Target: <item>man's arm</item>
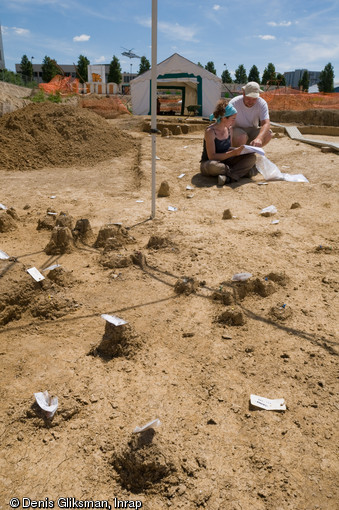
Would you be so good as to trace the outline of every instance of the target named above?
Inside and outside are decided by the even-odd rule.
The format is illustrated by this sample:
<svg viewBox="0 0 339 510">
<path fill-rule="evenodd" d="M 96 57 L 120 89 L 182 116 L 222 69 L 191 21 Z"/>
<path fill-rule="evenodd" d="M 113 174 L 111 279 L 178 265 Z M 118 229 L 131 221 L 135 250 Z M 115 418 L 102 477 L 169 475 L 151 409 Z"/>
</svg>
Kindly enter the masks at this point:
<svg viewBox="0 0 339 510">
<path fill-rule="evenodd" d="M 264 119 L 266 120 L 261 121 L 261 125 L 260 130 L 258 136 L 249 144 L 253 146 L 261 147 L 265 145 L 270 141 L 272 137 L 272 133 L 270 129 L 270 120 L 268 119 Z"/>
</svg>

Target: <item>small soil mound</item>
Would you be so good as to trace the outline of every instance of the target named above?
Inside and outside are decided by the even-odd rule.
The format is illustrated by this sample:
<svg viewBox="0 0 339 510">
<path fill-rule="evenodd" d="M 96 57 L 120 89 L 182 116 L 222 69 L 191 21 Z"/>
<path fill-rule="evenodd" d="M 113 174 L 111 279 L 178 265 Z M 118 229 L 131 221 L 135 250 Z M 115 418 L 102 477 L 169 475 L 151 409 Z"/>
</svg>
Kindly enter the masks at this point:
<svg viewBox="0 0 339 510">
<path fill-rule="evenodd" d="M 156 236 L 158 235 L 155 235 L 151 236 L 145 248 L 157 250 L 169 247 L 174 247 L 174 243 L 166 237 Z"/>
<path fill-rule="evenodd" d="M 266 278 L 274 282 L 283 287 L 286 287 L 287 283 L 288 285 L 289 280 L 288 276 L 284 273 L 280 273 L 270 272 L 267 276 Z"/>
<path fill-rule="evenodd" d="M 43 218 L 38 220 L 37 230 L 44 230 L 42 229 L 49 230 L 53 230 L 53 229 L 56 225 L 56 218 L 57 214 L 55 211 L 48 209 L 47 212 L 46 216 Z"/>
<path fill-rule="evenodd" d="M 62 227 L 66 227 L 72 230 L 74 222 L 73 218 L 66 212 L 60 212 L 60 213 L 56 218 L 56 226 Z"/>
<path fill-rule="evenodd" d="M 193 278 L 183 277 L 178 280 L 175 284 L 174 289 L 175 293 L 189 295 L 196 292 L 199 286 L 199 283 L 194 279 Z"/>
<path fill-rule="evenodd" d="M 60 227 L 56 226 L 52 231 L 51 240 L 45 248 L 45 253 L 49 255 L 62 254 L 67 253 L 71 253 L 75 248 L 74 242 L 71 230 L 67 227 Z"/>
<path fill-rule="evenodd" d="M 222 219 L 226 220 L 231 219 L 233 218 L 232 211 L 231 213 L 230 209 L 225 209 L 227 210 L 224 210 Z"/>
<path fill-rule="evenodd" d="M 104 267 L 111 269 L 120 268 L 124 268 L 133 265 L 133 260 L 131 255 L 129 254 L 124 254 L 114 253 L 110 252 L 103 255 L 100 259 L 100 264 Z"/>
<path fill-rule="evenodd" d="M 217 322 L 231 326 L 243 326 L 245 323 L 245 318 L 243 313 L 241 309 L 237 307 L 233 308 L 225 311 L 220 314 L 217 319 Z"/>
<path fill-rule="evenodd" d="M 158 193 L 158 197 L 166 197 L 170 196 L 170 190 L 169 185 L 167 181 L 162 181 L 159 188 Z"/>
<path fill-rule="evenodd" d="M 220 290 L 219 291 L 215 291 L 212 295 L 212 299 L 215 301 L 219 301 L 221 302 L 225 305 L 232 305 L 234 302 L 234 298 L 232 293 L 228 291 Z"/>
<path fill-rule="evenodd" d="M 66 167 L 74 165 L 84 166 L 129 153 L 137 148 L 138 143 L 129 136 L 125 136 L 124 132 L 114 127 L 110 126 L 106 120 L 94 113 L 85 109 L 64 104 L 46 103 L 31 104 L 21 109 L 3 116 L 0 120 L 0 156 L 1 168 L 11 170 L 24 170 L 47 167 Z"/>
<path fill-rule="evenodd" d="M 256 278 L 252 280 L 248 280 L 244 282 L 232 282 L 235 294 L 238 299 L 242 300 L 250 294 L 256 294 L 262 297 L 267 297 L 277 291 L 273 283 L 265 279 Z"/>
<path fill-rule="evenodd" d="M 131 439 L 125 448 L 115 453 L 112 461 L 112 465 L 118 476 L 118 480 L 123 488 L 134 493 L 144 492 L 147 493 L 161 493 L 165 492 L 167 487 L 177 483 L 176 470 L 176 465 L 173 458 L 173 454 L 169 444 L 162 440 L 159 434 L 155 434 L 154 430 L 151 429 L 137 435 L 133 435 Z"/>
<path fill-rule="evenodd" d="M 21 264 L 17 263 L 11 266 L 10 271 L 5 272 L 0 280 L 0 325 L 4 325 L 14 320 L 18 320 L 26 314 L 36 317 L 47 319 L 56 318 L 66 315 L 75 309 L 78 305 L 73 299 L 65 296 L 57 286 L 47 279 L 37 282 L 27 273 L 27 268 Z"/>
<path fill-rule="evenodd" d="M 292 311 L 291 307 L 290 307 L 285 304 L 279 304 L 275 306 L 273 306 L 270 310 L 270 316 L 274 319 L 276 319 L 280 321 L 284 321 L 292 316 Z"/>
<path fill-rule="evenodd" d="M 0 233 L 3 233 L 11 231 L 16 229 L 17 227 L 16 221 L 13 219 L 11 215 L 7 213 L 7 209 L 6 211 L 1 211 L 0 214 Z"/>
<path fill-rule="evenodd" d="M 47 277 L 49 280 L 55 283 L 61 287 L 72 287 L 76 282 L 76 280 L 72 272 L 61 267 L 56 267 L 48 272 Z"/>
<path fill-rule="evenodd" d="M 78 239 L 84 243 L 88 243 L 93 241 L 94 234 L 91 227 L 90 223 L 88 219 L 79 219 L 81 220 L 77 220 L 75 227 L 72 232 L 72 234 L 75 240 L 79 240 Z"/>
<path fill-rule="evenodd" d="M 133 357 L 140 349 L 142 344 L 141 340 L 130 324 L 126 324 L 117 326 L 106 321 L 105 330 L 104 334 L 100 343 L 97 347 L 92 349 L 89 354 L 102 357 L 104 359 L 109 360 L 116 357 Z"/>
<path fill-rule="evenodd" d="M 128 230 L 119 224 L 108 224 L 101 228 L 98 234 L 96 241 L 94 245 L 96 248 L 100 248 L 104 247 L 104 252 L 106 252 L 114 250 L 118 250 L 123 247 L 129 244 L 135 243 L 135 238 L 129 234 Z"/>
</svg>

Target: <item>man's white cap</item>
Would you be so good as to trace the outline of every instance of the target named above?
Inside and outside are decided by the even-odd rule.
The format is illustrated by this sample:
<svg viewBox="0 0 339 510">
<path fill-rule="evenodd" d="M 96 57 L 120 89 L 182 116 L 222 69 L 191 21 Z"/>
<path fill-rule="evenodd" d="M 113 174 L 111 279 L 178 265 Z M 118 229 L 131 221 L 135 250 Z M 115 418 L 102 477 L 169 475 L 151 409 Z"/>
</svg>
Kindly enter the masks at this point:
<svg viewBox="0 0 339 510">
<path fill-rule="evenodd" d="M 248 82 L 242 89 L 246 97 L 258 98 L 261 92 L 262 92 L 257 82 Z"/>
</svg>

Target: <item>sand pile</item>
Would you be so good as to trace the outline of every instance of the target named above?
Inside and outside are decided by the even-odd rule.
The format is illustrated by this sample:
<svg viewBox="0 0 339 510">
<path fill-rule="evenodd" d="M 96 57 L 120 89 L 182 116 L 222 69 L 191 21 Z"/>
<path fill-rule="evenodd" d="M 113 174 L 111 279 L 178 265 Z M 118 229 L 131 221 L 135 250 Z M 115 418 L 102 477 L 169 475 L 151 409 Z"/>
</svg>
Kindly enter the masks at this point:
<svg viewBox="0 0 339 510">
<path fill-rule="evenodd" d="M 136 142 L 119 129 L 109 126 L 105 120 L 94 113 L 85 109 L 62 104 L 44 103 L 28 105 L 24 108 L 5 115 L 0 120 L 0 168 L 11 170 L 23 170 L 47 167 L 67 167 L 75 164 L 81 166 L 99 162 L 112 157 L 119 157 L 136 148 Z"/>
</svg>

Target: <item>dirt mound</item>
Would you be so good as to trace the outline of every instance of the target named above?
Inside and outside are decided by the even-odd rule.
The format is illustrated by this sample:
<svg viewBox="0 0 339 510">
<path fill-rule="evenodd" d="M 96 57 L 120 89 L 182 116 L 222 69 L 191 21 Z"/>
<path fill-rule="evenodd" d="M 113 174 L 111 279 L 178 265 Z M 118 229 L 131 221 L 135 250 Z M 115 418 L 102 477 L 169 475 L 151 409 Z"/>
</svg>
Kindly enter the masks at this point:
<svg viewBox="0 0 339 510">
<path fill-rule="evenodd" d="M 3 274 L 0 280 L 0 324 L 4 325 L 14 320 L 18 320 L 27 314 L 34 317 L 49 319 L 63 316 L 75 309 L 77 305 L 73 299 L 64 295 L 60 288 L 47 279 L 37 283 L 27 272 L 27 268 L 20 263 L 16 263 L 11 269 L 11 271 Z"/>
<path fill-rule="evenodd" d="M 103 117 L 107 119 L 113 119 L 121 116 L 122 115 L 131 115 L 128 109 L 118 97 L 113 97 L 93 96 L 93 97 L 82 99 L 79 105 L 83 108 L 88 109 Z"/>
<path fill-rule="evenodd" d="M 0 120 L 0 159 L 2 168 L 10 170 L 23 170 L 47 167 L 67 167 L 73 164 L 82 166 L 101 161 L 113 157 L 119 157 L 136 148 L 136 143 L 130 135 L 126 136 L 120 129 L 109 126 L 104 119 L 92 112 L 82 108 L 61 104 L 44 103 L 40 104 L 32 104 L 14 112 L 4 115 Z"/>
<path fill-rule="evenodd" d="M 127 324 L 116 326 L 107 321 L 106 321 L 104 334 L 100 343 L 97 347 L 92 349 L 89 354 L 95 356 L 99 356 L 107 360 L 117 357 L 132 357 L 138 352 L 141 347 L 142 342 L 138 335 L 130 324 Z"/>
<path fill-rule="evenodd" d="M 135 493 L 142 491 L 151 493 L 166 490 L 166 486 L 177 483 L 177 479 L 175 475 L 177 468 L 174 461 L 171 447 L 162 440 L 160 435 L 155 433 L 152 428 L 138 435 L 134 435 L 129 442 L 127 446 L 115 454 L 112 461 L 113 466 L 118 475 L 119 481 L 122 487 Z"/>
</svg>

